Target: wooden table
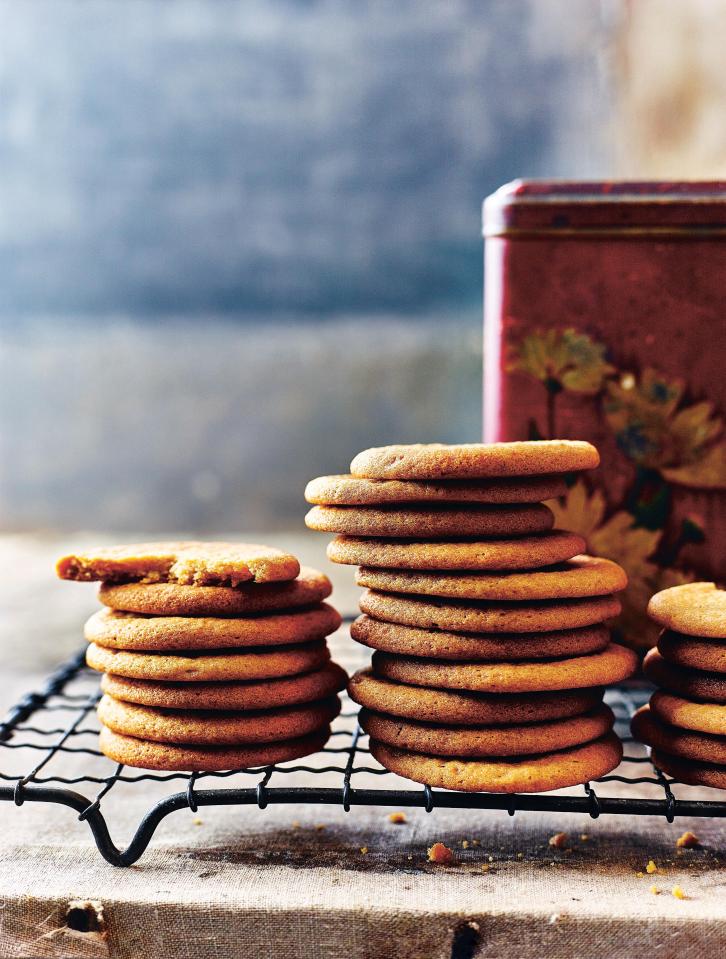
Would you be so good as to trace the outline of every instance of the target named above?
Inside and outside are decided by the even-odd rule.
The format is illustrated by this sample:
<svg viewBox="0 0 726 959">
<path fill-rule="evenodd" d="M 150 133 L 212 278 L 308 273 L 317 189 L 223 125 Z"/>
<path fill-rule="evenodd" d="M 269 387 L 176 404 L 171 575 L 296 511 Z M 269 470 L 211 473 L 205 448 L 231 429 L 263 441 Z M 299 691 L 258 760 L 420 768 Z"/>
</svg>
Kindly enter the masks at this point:
<svg viewBox="0 0 726 959">
<path fill-rule="evenodd" d="M 723 821 L 609 817 L 593 821 L 583 816 L 524 813 L 408 810 L 405 824 L 392 824 L 385 809 L 287 806 L 184 809 L 163 821 L 146 853 L 134 867 L 118 870 L 101 860 L 86 826 L 65 807 L 1 806 L 3 826 L 0 843 L 0 956 L 104 956 L 188 959 L 271 956 L 306 959 L 326 957 L 466 957 L 470 956 L 631 957 L 650 953 L 681 958 L 722 955 L 726 946 L 726 828 Z M 56 539 L 0 539 L 5 579 L 2 597 L 4 629 L 0 643 L 4 679 L 0 705 L 7 706 L 19 692 L 40 683 L 47 668 L 78 648 L 83 619 L 95 606 L 93 587 L 54 581 L 51 560 L 67 545 Z M 113 836 L 122 845 L 157 795 L 152 785 L 134 788 L 114 811 Z M 77 932 L 66 925 L 66 912 L 72 900 L 92 900 L 102 912 L 102 932 Z M 323 538 L 293 535 L 266 539 L 285 543 L 305 561 L 326 569 Z M 335 602 L 345 613 L 353 610 L 356 593 L 351 569 L 331 568 L 336 580 Z M 427 862 L 427 848 L 439 840 L 456 853 L 455 865 L 440 866 Z M 333 639 L 336 658 L 351 666 L 362 652 L 342 633 Z M 675 840 L 687 828 L 702 840 L 697 849 L 676 851 Z M 562 830 L 569 835 L 564 849 L 552 848 L 547 840 Z M 654 876 L 643 872 L 650 858 L 659 866 Z M 679 901 L 670 893 L 679 884 L 687 898 Z"/>
</svg>

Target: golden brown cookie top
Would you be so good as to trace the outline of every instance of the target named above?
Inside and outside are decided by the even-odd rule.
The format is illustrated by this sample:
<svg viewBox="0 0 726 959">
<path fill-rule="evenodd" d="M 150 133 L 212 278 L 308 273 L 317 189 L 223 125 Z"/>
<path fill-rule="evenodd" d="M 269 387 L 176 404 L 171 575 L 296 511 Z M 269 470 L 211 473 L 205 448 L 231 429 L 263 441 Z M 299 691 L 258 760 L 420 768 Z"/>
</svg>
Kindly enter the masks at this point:
<svg viewBox="0 0 726 959">
<path fill-rule="evenodd" d="M 356 580 L 358 585 L 389 592 L 439 596 L 457 599 L 516 600 L 565 599 L 609 594 L 623 590 L 627 584 L 626 572 L 616 563 L 603 558 L 580 555 L 553 567 L 543 569 L 501 573 L 420 572 L 397 569 L 387 570 L 364 566 L 357 569 Z"/>
<path fill-rule="evenodd" d="M 726 638 L 726 591 L 717 588 L 714 583 L 698 582 L 671 587 L 661 591 L 652 596 L 648 605 L 648 614 L 660 625 L 689 635 L 716 638 Z"/>
<path fill-rule="evenodd" d="M 631 721 L 631 730 L 634 738 L 656 749 L 665 751 L 675 756 L 691 760 L 726 765 L 726 735 L 718 735 L 679 728 L 662 722 L 653 712 L 647 704 L 636 711 Z"/>
<path fill-rule="evenodd" d="M 543 440 L 485 444 L 428 444 L 396 445 L 365 450 L 358 454 L 351 463 L 351 475 L 364 478 L 412 480 L 469 479 L 555 474 L 596 468 L 599 464 L 599 455 L 595 447 L 586 441 L 563 440 Z"/>
<path fill-rule="evenodd" d="M 422 540 L 367 538 L 339 535 L 330 542 L 327 549 L 328 559 L 337 563 L 392 569 L 457 570 L 494 570 L 531 569 L 563 562 L 584 551 L 586 545 L 584 539 L 577 534 L 555 530 L 550 532 L 507 539 L 494 539 Z"/>
<path fill-rule="evenodd" d="M 411 503 L 448 502 L 467 502 L 487 504 L 505 504 L 536 503 L 563 496 L 567 489 L 564 478 L 558 474 L 527 477 L 508 477 L 487 481 L 411 481 L 367 479 L 344 474 L 318 477 L 307 484 L 305 491 L 306 501 L 317 505 L 364 506 Z"/>
<path fill-rule="evenodd" d="M 674 726 L 722 736 L 726 735 L 726 705 L 696 702 L 662 690 L 656 690 L 650 699 L 650 707 L 653 714 L 663 722 Z"/>
<path fill-rule="evenodd" d="M 318 570 L 302 566 L 298 577 L 289 581 L 263 583 L 247 582 L 234 587 L 216 586 L 183 585 L 176 583 L 102 583 L 99 589 L 99 599 L 106 606 L 123 611 L 164 616 L 244 616 L 260 612 L 284 611 L 320 602 L 330 596 L 332 588 L 329 578 Z"/>
<path fill-rule="evenodd" d="M 275 548 L 257 544 L 239 543 L 185 541 L 132 544 L 99 548 L 68 554 L 57 561 L 56 570 L 60 578 L 84 581 L 100 580 L 110 582 L 133 581 L 147 583 L 165 582 L 192 585 L 218 585 L 233 586 L 246 581 L 264 582 L 293 580 L 300 573 L 299 561 L 290 554 Z"/>
</svg>

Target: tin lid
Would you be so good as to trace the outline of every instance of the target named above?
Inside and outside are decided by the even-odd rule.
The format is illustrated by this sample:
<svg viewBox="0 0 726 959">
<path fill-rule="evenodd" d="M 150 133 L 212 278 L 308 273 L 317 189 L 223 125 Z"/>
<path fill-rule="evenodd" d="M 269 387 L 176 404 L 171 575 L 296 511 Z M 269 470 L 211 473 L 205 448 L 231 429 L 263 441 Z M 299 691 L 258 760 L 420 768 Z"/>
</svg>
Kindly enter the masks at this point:
<svg viewBox="0 0 726 959">
<path fill-rule="evenodd" d="M 501 187 L 483 202 L 483 231 L 485 236 L 558 234 L 562 236 L 673 235 L 696 237 L 726 235 L 726 181 L 579 181 L 515 180 Z"/>
</svg>

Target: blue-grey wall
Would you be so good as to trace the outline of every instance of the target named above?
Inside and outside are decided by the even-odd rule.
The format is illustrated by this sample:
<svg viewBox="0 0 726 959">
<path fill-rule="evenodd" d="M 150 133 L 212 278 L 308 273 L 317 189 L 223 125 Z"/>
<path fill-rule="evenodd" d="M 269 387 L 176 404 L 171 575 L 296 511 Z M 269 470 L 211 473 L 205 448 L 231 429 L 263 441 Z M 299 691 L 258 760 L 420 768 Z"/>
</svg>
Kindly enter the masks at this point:
<svg viewBox="0 0 726 959">
<path fill-rule="evenodd" d="M 608 30 L 599 0 L 44 0 L 0 0 L 0 424 L 2 431 L 0 506 L 4 526 L 67 526 L 239 528 L 299 521 L 301 482 L 318 471 L 343 468 L 359 446 L 396 439 L 477 437 L 480 405 L 478 317 L 481 285 L 479 210 L 483 196 L 513 176 L 607 174 Z"/>
</svg>

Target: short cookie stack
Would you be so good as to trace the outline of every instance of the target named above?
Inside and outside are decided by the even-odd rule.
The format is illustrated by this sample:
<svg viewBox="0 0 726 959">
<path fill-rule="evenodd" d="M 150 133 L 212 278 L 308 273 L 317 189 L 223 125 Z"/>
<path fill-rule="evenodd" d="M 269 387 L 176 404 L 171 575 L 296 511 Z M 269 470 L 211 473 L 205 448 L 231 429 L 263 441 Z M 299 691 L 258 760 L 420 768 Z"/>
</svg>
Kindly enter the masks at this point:
<svg viewBox="0 0 726 959">
<path fill-rule="evenodd" d="M 340 626 L 340 615 L 323 600 L 332 592 L 328 578 L 316 570 L 301 567 L 294 556 L 272 548 L 250 544 L 184 542 L 143 544 L 102 549 L 63 557 L 57 564 L 57 575 L 68 580 L 102 580 L 99 596 L 106 608 L 92 615 L 85 626 L 88 665 L 104 673 L 98 714 L 102 725 L 99 748 L 114 761 L 150 769 L 202 771 L 240 769 L 298 758 L 321 749 L 330 734 L 330 723 L 340 710 L 337 694 L 345 685 L 346 673 L 331 661 L 325 638 Z"/>
<path fill-rule="evenodd" d="M 509 792 L 549 790 L 598 778 L 619 764 L 623 748 L 612 730 L 613 714 L 602 702 L 603 687 L 631 676 L 638 662 L 633 652 L 612 643 L 605 622 L 621 610 L 615 594 L 627 584 L 623 570 L 613 562 L 582 555 L 586 542 L 572 533 L 553 530 L 553 514 L 541 501 L 564 494 L 564 474 L 597 467 L 600 457 L 590 444 L 571 440 L 495 444 L 399 446 L 368 450 L 353 459 L 350 475 L 317 478 L 307 486 L 306 498 L 315 505 L 305 520 L 314 529 L 339 533 L 327 550 L 332 561 L 359 565 L 357 582 L 367 588 L 360 601 L 361 615 L 350 628 L 353 639 L 374 649 L 371 668 L 352 676 L 348 692 L 361 706 L 360 723 L 369 735 L 372 754 L 388 769 L 418 782 L 458 790 Z"/>
<path fill-rule="evenodd" d="M 712 583 L 692 583 L 663 590 L 652 597 L 648 607 L 649 614 L 663 629 L 656 648 L 648 652 L 643 667 L 645 675 L 659 688 L 652 696 L 649 704 L 638 710 L 632 721 L 633 736 L 652 748 L 651 758 L 655 766 L 684 783 L 726 789 L 726 591 L 720 590 Z"/>
</svg>

